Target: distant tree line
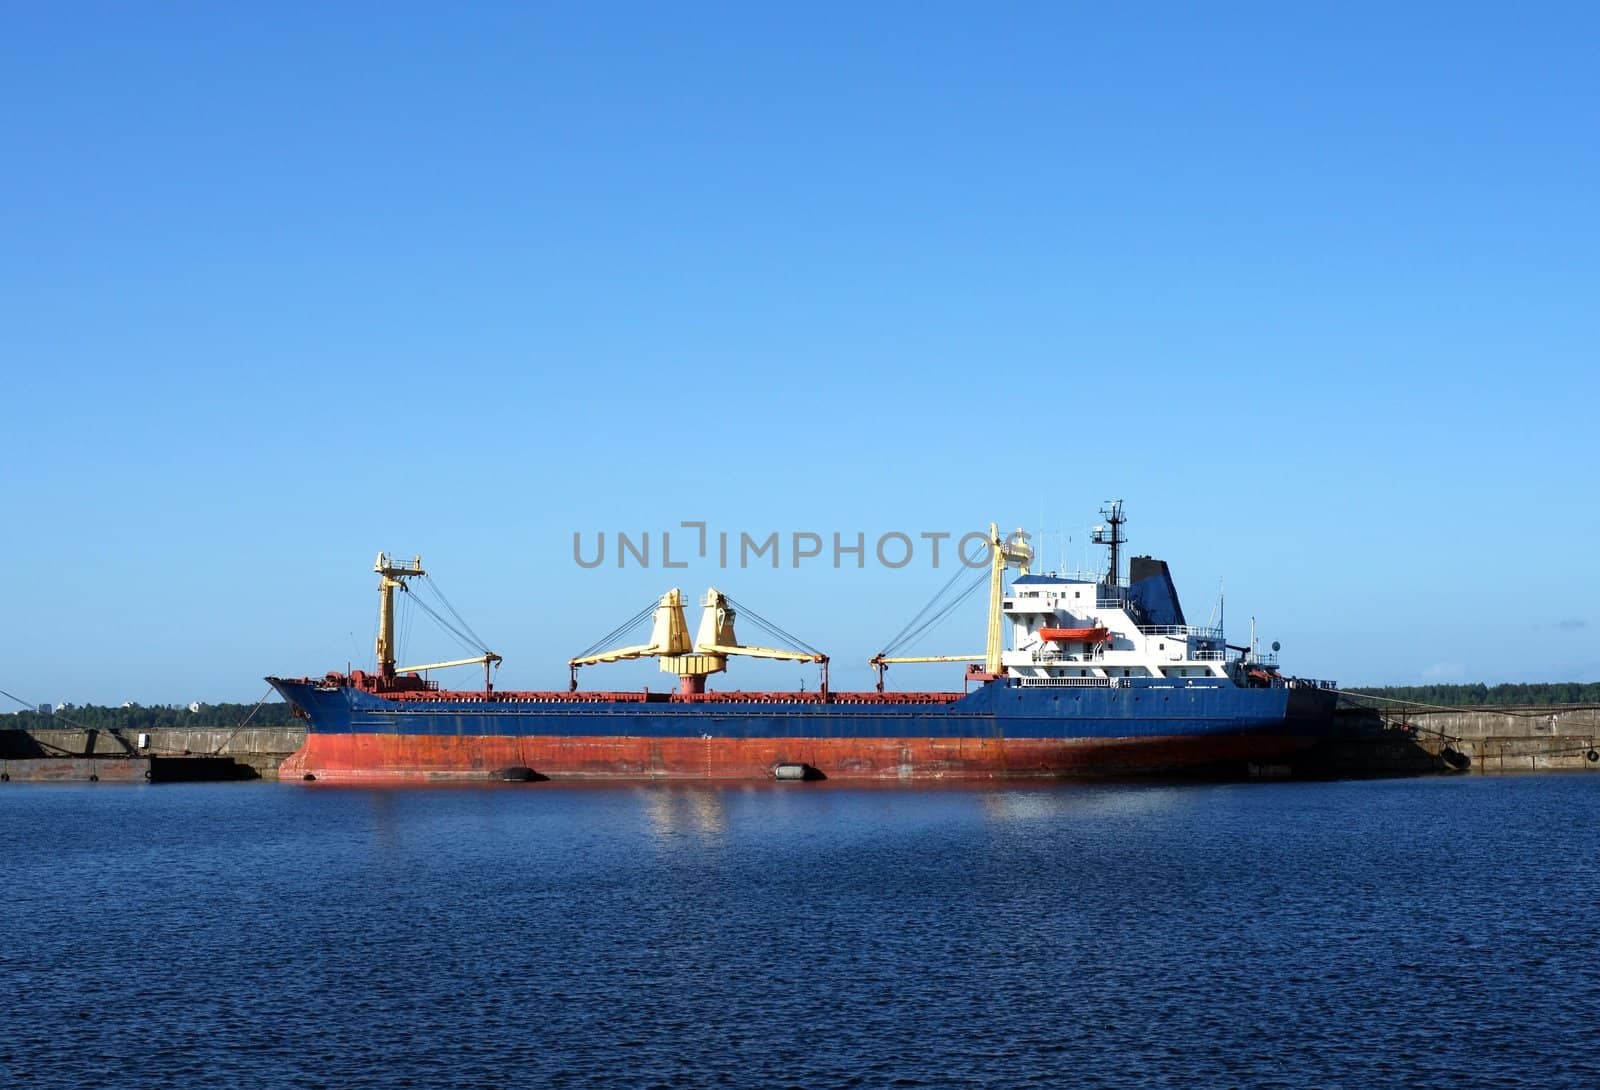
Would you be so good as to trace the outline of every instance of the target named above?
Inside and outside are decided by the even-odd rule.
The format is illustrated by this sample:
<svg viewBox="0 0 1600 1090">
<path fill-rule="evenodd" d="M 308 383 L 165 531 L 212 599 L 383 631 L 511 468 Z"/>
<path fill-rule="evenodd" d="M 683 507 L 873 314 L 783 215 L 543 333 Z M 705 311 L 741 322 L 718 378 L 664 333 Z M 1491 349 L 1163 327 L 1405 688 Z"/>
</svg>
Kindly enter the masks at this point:
<svg viewBox="0 0 1600 1090">
<path fill-rule="evenodd" d="M 199 711 L 191 711 L 187 705 L 133 705 L 121 707 L 67 705 L 46 716 L 33 709 L 0 716 L 0 729 L 88 729 L 136 731 L 166 728 L 230 728 L 239 726 L 249 717 L 249 727 L 278 727 L 294 724 L 288 705 L 280 700 L 259 705 L 226 703 L 200 705 Z"/>
<path fill-rule="evenodd" d="M 1483 684 L 1448 684 L 1354 688 L 1346 691 L 1394 700 L 1453 707 L 1476 706 L 1544 706 L 1566 704 L 1600 704 L 1600 682 L 1582 683 L 1568 682 L 1564 683 L 1521 683 L 1490 686 Z"/>
</svg>

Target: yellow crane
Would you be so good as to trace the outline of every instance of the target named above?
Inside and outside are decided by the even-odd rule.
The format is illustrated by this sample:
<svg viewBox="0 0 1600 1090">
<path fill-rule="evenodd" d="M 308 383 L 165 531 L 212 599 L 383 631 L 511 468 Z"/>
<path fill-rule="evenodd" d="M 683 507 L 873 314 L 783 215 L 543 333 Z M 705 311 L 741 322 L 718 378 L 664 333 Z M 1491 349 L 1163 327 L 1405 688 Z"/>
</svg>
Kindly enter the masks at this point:
<svg viewBox="0 0 1600 1090">
<path fill-rule="evenodd" d="M 733 628 L 737 613 L 729 598 L 714 588 L 709 589 L 701 602 L 703 610 L 696 636 L 690 639 L 682 593 L 675 587 L 662 596 L 655 609 L 649 642 L 570 658 L 571 690 L 577 691 L 577 670 L 583 666 L 651 657 L 660 659 L 660 671 L 677 675 L 683 695 L 704 694 L 706 677 L 726 670 L 728 657 L 737 655 L 778 660 L 817 663 L 822 667 L 821 693 L 826 700 L 828 656 L 812 650 L 799 651 L 740 644 Z"/>
<path fill-rule="evenodd" d="M 485 693 L 492 692 L 491 668 L 504 660 L 490 650 L 477 657 L 411 666 L 397 667 L 395 660 L 395 632 L 394 591 L 410 592 L 407 580 L 426 576 L 418 554 L 409 564 L 380 551 L 373 570 L 380 575 L 380 612 L 376 648 L 379 675 L 391 683 L 397 676 L 451 667 L 481 664 L 485 667 Z"/>
<path fill-rule="evenodd" d="M 1020 528 L 1003 538 L 996 523 L 990 523 L 987 542 L 991 553 L 990 585 L 986 652 L 981 655 L 890 656 L 880 653 L 867 661 L 877 672 L 877 691 L 883 692 L 885 671 L 890 664 L 969 662 L 975 664 L 968 670 L 968 677 L 988 680 L 998 677 L 1002 673 L 1003 631 L 1003 601 L 1004 573 L 1008 567 L 1015 566 L 1025 576 L 1033 558 L 1032 548 L 1027 545 L 1025 531 Z M 984 669 L 980 675 L 975 667 L 978 659 L 983 659 Z"/>
</svg>

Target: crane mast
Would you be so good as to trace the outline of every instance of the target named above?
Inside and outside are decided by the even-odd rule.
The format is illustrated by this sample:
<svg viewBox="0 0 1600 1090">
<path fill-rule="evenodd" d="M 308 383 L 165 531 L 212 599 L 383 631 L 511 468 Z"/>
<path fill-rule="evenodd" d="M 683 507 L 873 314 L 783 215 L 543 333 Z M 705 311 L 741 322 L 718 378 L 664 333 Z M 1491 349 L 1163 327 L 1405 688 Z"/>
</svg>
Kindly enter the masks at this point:
<svg viewBox="0 0 1600 1090">
<path fill-rule="evenodd" d="M 409 564 L 380 551 L 373 570 L 380 575 L 379 593 L 380 597 L 379 628 L 376 641 L 376 656 L 379 674 L 386 680 L 392 680 L 396 675 L 394 616 L 394 593 L 396 589 L 409 592 L 406 580 L 425 575 L 418 554 Z"/>
</svg>

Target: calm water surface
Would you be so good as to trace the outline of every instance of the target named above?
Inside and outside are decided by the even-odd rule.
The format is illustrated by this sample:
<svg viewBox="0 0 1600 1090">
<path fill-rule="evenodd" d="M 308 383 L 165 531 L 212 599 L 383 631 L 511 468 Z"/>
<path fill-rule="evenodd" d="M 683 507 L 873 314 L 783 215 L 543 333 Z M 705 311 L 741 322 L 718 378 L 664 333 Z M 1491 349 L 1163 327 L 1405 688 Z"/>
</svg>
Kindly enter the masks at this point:
<svg viewBox="0 0 1600 1090">
<path fill-rule="evenodd" d="M 517 786 L 477 789 L 367 791 L 288 785 L 0 787 L 0 1086 L 1272 1086 L 1600 1086 L 1600 774 L 1314 784 L 907 790 L 808 785 L 713 788 Z"/>
</svg>

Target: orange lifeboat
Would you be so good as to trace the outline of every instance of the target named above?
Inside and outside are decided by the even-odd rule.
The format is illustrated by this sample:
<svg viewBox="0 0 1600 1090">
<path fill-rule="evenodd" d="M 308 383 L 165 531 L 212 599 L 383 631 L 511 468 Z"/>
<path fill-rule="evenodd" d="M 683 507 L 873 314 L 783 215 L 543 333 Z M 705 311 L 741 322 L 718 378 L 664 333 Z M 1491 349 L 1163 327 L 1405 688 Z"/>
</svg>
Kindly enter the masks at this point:
<svg viewBox="0 0 1600 1090">
<path fill-rule="evenodd" d="M 1102 643 L 1109 637 L 1109 631 L 1104 626 L 1077 628 L 1064 628 L 1044 627 L 1039 630 L 1040 637 L 1045 641 L 1058 642 L 1075 642 Z"/>
</svg>

